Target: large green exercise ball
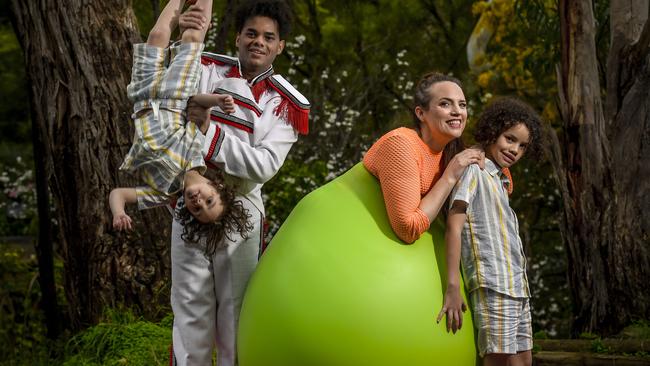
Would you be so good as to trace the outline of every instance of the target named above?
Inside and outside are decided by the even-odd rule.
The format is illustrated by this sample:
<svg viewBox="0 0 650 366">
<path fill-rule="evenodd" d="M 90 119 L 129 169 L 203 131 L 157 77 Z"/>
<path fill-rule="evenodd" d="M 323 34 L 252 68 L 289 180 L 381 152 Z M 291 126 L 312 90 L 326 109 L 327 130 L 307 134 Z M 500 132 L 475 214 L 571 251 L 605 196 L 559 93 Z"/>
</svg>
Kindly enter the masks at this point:
<svg viewBox="0 0 650 366">
<path fill-rule="evenodd" d="M 446 284 L 445 255 L 442 224 L 436 223 L 412 245 L 406 245 L 395 236 L 389 224 L 378 181 L 359 163 L 343 175 L 308 195 L 300 201 L 275 236 L 249 283 L 241 312 L 238 343 L 240 366 L 389 366 L 475 365 L 476 357 L 473 328 L 470 313 L 465 313 L 462 329 L 455 334 L 447 333 L 444 321 L 436 324 L 436 317 L 441 308 Z"/>
</svg>

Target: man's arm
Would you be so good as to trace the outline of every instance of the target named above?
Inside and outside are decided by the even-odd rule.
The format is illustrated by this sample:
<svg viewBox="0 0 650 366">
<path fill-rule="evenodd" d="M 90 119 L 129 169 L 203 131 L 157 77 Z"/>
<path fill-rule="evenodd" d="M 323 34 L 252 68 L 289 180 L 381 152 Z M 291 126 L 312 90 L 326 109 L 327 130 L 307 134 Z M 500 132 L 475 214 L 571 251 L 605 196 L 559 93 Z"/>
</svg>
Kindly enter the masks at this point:
<svg viewBox="0 0 650 366">
<path fill-rule="evenodd" d="M 270 102 L 260 117 L 255 116 L 254 126 L 272 125 L 271 129 L 258 141 L 252 145 L 247 141 L 243 141 L 239 137 L 229 134 L 213 122 L 206 133 L 206 141 L 203 152 L 206 161 L 223 168 L 227 174 L 261 184 L 265 183 L 273 177 L 281 167 L 293 144 L 297 141 L 298 135 L 292 126 L 273 113 L 274 108 L 280 102 L 280 98 L 275 98 L 278 103 Z"/>
</svg>

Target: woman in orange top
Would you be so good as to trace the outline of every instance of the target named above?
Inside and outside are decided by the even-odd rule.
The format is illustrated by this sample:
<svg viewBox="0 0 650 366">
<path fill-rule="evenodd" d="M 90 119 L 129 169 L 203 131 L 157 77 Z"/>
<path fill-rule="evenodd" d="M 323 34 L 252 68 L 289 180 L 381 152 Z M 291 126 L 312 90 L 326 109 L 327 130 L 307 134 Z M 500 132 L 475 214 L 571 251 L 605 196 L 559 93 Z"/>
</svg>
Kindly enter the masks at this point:
<svg viewBox="0 0 650 366">
<path fill-rule="evenodd" d="M 389 132 L 380 138 L 369 150 L 363 160 L 364 165 L 380 182 L 390 223 L 397 236 L 407 243 L 413 243 L 422 233 L 426 231 L 441 209 L 452 189 L 468 165 L 478 162 L 482 167 L 484 160 L 484 153 L 476 149 L 469 149 L 459 152 L 462 148 L 461 135 L 467 123 L 467 104 L 459 81 L 452 77 L 438 73 L 426 74 L 419 82 L 414 96 L 415 106 L 415 129 L 398 128 Z"/>
</svg>

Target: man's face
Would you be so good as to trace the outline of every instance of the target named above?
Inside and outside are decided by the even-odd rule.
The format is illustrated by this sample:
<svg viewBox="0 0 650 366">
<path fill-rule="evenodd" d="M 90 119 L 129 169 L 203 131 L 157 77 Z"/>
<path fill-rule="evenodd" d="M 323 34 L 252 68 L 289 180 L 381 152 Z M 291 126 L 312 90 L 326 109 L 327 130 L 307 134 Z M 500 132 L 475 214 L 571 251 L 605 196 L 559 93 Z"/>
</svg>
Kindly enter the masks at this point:
<svg viewBox="0 0 650 366">
<path fill-rule="evenodd" d="M 278 25 L 276 21 L 270 18 L 262 16 L 257 16 L 247 19 L 241 31 L 237 36 L 236 43 L 242 68 L 242 73 L 247 79 L 251 79 L 266 70 L 271 66 L 277 55 L 281 53 L 285 44 L 284 40 L 280 40 Z"/>
</svg>

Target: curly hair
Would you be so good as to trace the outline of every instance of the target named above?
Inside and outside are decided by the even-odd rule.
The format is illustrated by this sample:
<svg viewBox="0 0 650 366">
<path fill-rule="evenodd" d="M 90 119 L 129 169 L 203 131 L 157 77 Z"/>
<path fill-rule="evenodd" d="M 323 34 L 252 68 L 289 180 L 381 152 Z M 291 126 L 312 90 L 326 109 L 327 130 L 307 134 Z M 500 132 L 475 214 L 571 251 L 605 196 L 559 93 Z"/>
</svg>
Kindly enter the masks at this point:
<svg viewBox="0 0 650 366">
<path fill-rule="evenodd" d="M 206 237 L 205 256 L 211 256 L 215 253 L 217 249 L 224 246 L 224 238 L 234 231 L 238 232 L 243 238 L 248 238 L 248 233 L 253 229 L 252 225 L 248 220 L 251 216 L 240 200 L 235 200 L 236 192 L 233 186 L 225 183 L 222 173 L 218 171 L 211 180 L 210 183 L 219 195 L 224 208 L 222 215 L 215 222 L 209 223 L 202 223 L 195 219 L 185 205 L 182 199 L 178 201 L 180 205 L 175 211 L 175 216 L 184 229 L 180 237 L 185 241 L 195 244 L 199 244 L 200 239 Z"/>
<path fill-rule="evenodd" d="M 429 110 L 429 104 L 431 100 L 430 87 L 437 83 L 446 81 L 456 83 L 462 90 L 462 84 L 457 78 L 438 72 L 429 72 L 420 79 L 416 86 L 413 98 L 414 100 L 414 108 L 412 108 L 415 128 L 419 135 L 421 132 L 421 122 L 415 114 L 415 107 L 419 106 L 425 110 Z M 456 138 L 448 143 L 443 150 L 442 162 L 443 164 L 442 169 L 444 169 L 454 156 L 464 149 L 464 143 L 460 138 Z"/>
<path fill-rule="evenodd" d="M 522 123 L 526 126 L 529 132 L 529 142 L 525 152 L 534 156 L 540 155 L 542 145 L 541 136 L 542 121 L 540 117 L 530 105 L 514 97 L 501 97 L 491 102 L 483 111 L 480 116 L 475 129 L 474 135 L 476 142 L 485 148 L 489 145 L 495 143 L 502 133 L 512 127 Z"/>
<path fill-rule="evenodd" d="M 247 0 L 238 9 L 235 15 L 235 26 L 238 34 L 242 32 L 245 23 L 248 19 L 258 16 L 267 17 L 277 22 L 280 39 L 284 39 L 291 31 L 292 20 L 292 15 L 291 10 L 284 0 Z"/>
</svg>

